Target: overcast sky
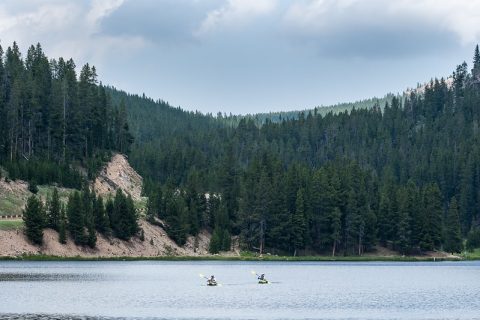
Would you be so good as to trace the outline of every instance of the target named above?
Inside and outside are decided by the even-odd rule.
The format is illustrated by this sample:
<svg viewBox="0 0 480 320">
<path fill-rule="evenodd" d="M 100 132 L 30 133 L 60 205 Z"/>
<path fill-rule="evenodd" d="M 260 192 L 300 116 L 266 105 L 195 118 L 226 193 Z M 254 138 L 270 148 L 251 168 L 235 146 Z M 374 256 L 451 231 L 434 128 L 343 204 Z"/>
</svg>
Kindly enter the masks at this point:
<svg viewBox="0 0 480 320">
<path fill-rule="evenodd" d="M 72 57 L 79 66 L 87 62 L 96 65 L 101 82 L 134 93 L 143 93 L 155 99 L 159 98 L 186 109 L 215 113 L 219 111 L 238 114 L 307 108 L 383 95 L 389 92 L 398 92 L 434 77 L 448 76 L 458 64 L 465 60 L 470 64 L 474 47 L 480 38 L 480 0 L 304 0 L 292 1 L 270 0 L 44 0 L 2 0 L 0 4 L 0 42 L 4 49 L 16 39 L 23 51 L 31 44 L 40 42 L 49 57 Z"/>
</svg>

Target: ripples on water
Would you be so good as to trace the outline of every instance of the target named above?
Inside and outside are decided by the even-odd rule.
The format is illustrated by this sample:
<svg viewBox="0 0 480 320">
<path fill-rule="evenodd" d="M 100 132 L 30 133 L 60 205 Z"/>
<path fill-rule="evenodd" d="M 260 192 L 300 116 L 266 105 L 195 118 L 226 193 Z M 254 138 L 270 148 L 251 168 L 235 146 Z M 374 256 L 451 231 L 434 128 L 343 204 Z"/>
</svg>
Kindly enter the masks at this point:
<svg viewBox="0 0 480 320">
<path fill-rule="evenodd" d="M 134 262 L 16 262 L 0 262 L 0 319 L 57 319 L 61 320 L 118 319 L 340 319 L 480 319 L 480 262 L 414 263 L 290 263 L 230 262 L 162 262 L 158 261 Z M 223 287 L 206 287 L 205 280 L 198 277 L 199 273 L 216 276 Z M 273 283 L 269 285 L 258 285 L 250 270 L 265 273 Z"/>
</svg>

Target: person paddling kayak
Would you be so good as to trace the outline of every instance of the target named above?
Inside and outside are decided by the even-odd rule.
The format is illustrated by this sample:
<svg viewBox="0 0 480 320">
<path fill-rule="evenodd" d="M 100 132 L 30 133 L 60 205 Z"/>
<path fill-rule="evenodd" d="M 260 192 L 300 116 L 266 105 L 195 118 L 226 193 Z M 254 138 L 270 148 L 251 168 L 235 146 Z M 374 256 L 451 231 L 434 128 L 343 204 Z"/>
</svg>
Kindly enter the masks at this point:
<svg viewBox="0 0 480 320">
<path fill-rule="evenodd" d="M 258 276 L 259 284 L 267 284 L 268 282 L 269 281 L 265 278 L 265 274 L 262 274 Z"/>
<path fill-rule="evenodd" d="M 207 278 L 207 285 L 210 286 L 216 286 L 217 284 L 217 282 L 213 274 L 208 280 Z"/>
</svg>

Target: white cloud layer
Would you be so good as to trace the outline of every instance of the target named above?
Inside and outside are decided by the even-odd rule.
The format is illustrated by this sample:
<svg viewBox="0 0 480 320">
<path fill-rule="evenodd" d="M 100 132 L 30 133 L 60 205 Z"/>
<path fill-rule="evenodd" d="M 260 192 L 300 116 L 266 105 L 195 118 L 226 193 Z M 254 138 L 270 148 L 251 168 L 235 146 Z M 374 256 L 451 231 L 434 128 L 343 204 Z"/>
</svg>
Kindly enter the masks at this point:
<svg viewBox="0 0 480 320">
<path fill-rule="evenodd" d="M 208 12 L 206 17 L 202 22 L 198 30 L 194 32 L 197 35 L 203 35 L 225 26 L 229 27 L 242 25 L 248 21 L 256 18 L 259 16 L 271 13 L 276 8 L 276 0 L 229 0 L 219 8 Z"/>
<path fill-rule="evenodd" d="M 140 37 L 126 37 L 102 35 L 100 31 L 101 22 L 122 5 L 123 0 L 94 0 L 87 2 L 71 0 L 63 1 L 53 1 L 34 2 L 19 12 L 12 6 L 0 6 L 0 37 L 2 46 L 8 46 L 15 41 L 23 48 L 32 44 L 41 43 L 50 57 L 57 57 L 62 56 L 66 58 L 73 57 L 76 62 L 83 63 L 87 62 L 100 63 L 108 55 L 115 51 L 144 46 L 144 40 Z M 129 46 L 124 45 L 128 42 Z"/>
<path fill-rule="evenodd" d="M 0 43 L 4 48 L 16 40 L 24 53 L 29 45 L 40 42 L 49 57 L 73 58 L 79 67 L 87 61 L 97 67 L 100 80 L 128 91 L 164 99 L 187 108 L 197 108 L 203 111 L 249 112 L 299 108 L 359 99 L 400 90 L 436 76 L 447 76 L 459 62 L 471 59 L 474 44 L 480 40 L 480 0 L 116 0 L 0 0 Z"/>
<path fill-rule="evenodd" d="M 392 1 L 380 0 L 304 0 L 292 3 L 288 8 L 284 16 L 284 21 L 288 27 L 304 33 L 312 35 L 332 30 L 332 25 L 340 28 L 339 24 L 344 23 L 350 26 L 352 30 L 359 27 L 372 26 L 384 27 L 394 23 L 400 28 L 419 21 L 433 28 L 454 32 L 460 39 L 463 45 L 473 43 L 480 39 L 480 0 L 398 0 Z M 405 37 L 410 36 L 405 33 Z"/>
</svg>

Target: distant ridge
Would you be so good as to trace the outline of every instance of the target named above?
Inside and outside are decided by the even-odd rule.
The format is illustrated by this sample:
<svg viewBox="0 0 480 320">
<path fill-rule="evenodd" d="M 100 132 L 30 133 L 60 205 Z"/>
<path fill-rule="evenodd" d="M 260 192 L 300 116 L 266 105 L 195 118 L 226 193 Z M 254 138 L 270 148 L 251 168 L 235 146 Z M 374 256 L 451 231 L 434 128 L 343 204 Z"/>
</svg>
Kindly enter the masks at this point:
<svg viewBox="0 0 480 320">
<path fill-rule="evenodd" d="M 289 111 L 285 111 L 262 113 L 242 115 L 232 115 L 224 117 L 223 120 L 229 124 L 235 126 L 240 120 L 245 118 L 252 119 L 259 126 L 263 125 L 268 119 L 270 122 L 277 123 L 286 120 L 294 120 L 299 118 L 301 114 L 308 115 L 309 113 L 324 116 L 329 113 L 337 114 L 343 112 L 352 110 L 353 108 L 358 109 L 369 109 L 378 104 L 382 109 L 388 101 L 389 105 L 396 95 L 392 93 L 388 93 L 384 97 L 378 98 L 376 97 L 360 100 L 353 102 L 347 102 L 326 106 L 319 106 L 312 109 L 306 109 Z"/>
</svg>

